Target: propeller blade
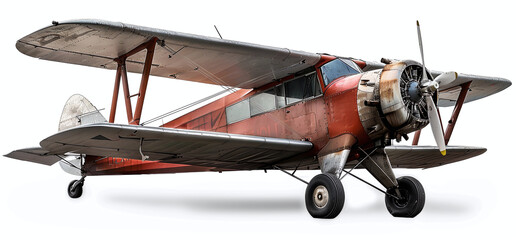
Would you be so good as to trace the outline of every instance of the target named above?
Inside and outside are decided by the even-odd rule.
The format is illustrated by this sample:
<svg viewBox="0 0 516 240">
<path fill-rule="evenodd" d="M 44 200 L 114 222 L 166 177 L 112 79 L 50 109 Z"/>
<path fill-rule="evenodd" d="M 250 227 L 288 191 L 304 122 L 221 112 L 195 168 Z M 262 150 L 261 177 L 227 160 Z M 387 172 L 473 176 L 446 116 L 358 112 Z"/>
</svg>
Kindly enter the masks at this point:
<svg viewBox="0 0 516 240">
<path fill-rule="evenodd" d="M 446 154 L 446 147 L 442 130 L 441 123 L 437 109 L 432 99 L 431 95 L 425 95 L 425 98 L 427 106 L 428 115 L 431 127 L 435 140 L 440 151 L 443 156 L 447 155 Z"/>
<path fill-rule="evenodd" d="M 423 68 L 423 74 L 422 78 L 421 85 L 424 89 L 425 95 L 424 95 L 427 107 L 428 116 L 430 123 L 431 128 L 437 145 L 442 155 L 445 156 L 446 154 L 446 147 L 440 118 L 438 113 L 437 108 L 433 101 L 432 96 L 433 93 L 436 92 L 441 84 L 445 85 L 453 81 L 457 78 L 457 73 L 453 72 L 449 72 L 441 74 L 433 81 L 429 81 L 427 74 L 426 69 L 424 58 L 423 46 L 421 32 L 420 28 L 419 21 L 417 21 L 417 29 L 419 45 L 421 57 Z"/>
<path fill-rule="evenodd" d="M 422 80 L 423 82 L 427 80 L 428 79 L 427 77 L 425 64 L 424 57 L 423 46 L 421 32 L 420 28 L 419 21 L 417 21 L 417 30 L 418 36 L 419 46 L 421 57 L 423 68 L 423 78 Z"/>
<path fill-rule="evenodd" d="M 434 80 L 435 81 L 441 86 L 444 85 L 446 85 L 452 82 L 456 79 L 457 79 L 458 75 L 456 72 L 445 72 L 436 77 Z"/>
</svg>

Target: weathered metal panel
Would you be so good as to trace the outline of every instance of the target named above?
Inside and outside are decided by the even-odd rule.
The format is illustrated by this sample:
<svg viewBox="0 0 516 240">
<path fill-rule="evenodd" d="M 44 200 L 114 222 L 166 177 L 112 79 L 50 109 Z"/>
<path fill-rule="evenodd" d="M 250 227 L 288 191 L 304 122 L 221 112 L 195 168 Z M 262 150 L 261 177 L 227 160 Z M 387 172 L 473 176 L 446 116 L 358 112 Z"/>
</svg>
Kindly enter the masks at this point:
<svg viewBox="0 0 516 240">
<path fill-rule="evenodd" d="M 464 103 L 466 103 L 480 99 L 496 93 L 501 91 L 507 88 L 513 84 L 509 80 L 502 78 L 494 77 L 490 77 L 459 73 L 456 80 L 448 84 L 439 86 L 439 97 L 438 106 L 443 107 L 454 106 L 455 102 L 458 97 L 460 92 L 460 88 L 459 86 L 467 82 L 471 82 L 468 93 L 465 99 Z M 436 71 L 432 71 L 432 76 L 438 76 L 441 72 Z"/>
<path fill-rule="evenodd" d="M 487 151 L 487 148 L 466 146 L 447 146 L 447 152 L 446 156 L 442 156 L 437 147 L 433 146 L 388 146 L 384 149 L 388 156 L 393 168 L 430 168 L 465 160 L 480 155 Z"/>
<path fill-rule="evenodd" d="M 357 94 L 359 81 L 362 75 L 360 74 L 336 80 L 328 87 L 325 93 L 325 100 L 328 107 L 327 116 L 328 114 L 328 130 L 330 139 L 345 134 L 351 134 L 358 140 L 358 144 L 363 144 L 369 141 L 369 138 L 362 125 L 359 117 L 357 103 Z"/>
<path fill-rule="evenodd" d="M 16 45 L 19 51 L 30 56 L 42 59 L 108 69 L 117 69 L 117 63 L 113 60 L 155 37 L 159 38 L 150 75 L 170 78 L 176 78 L 190 81 L 246 88 L 254 88 L 262 86 L 272 81 L 314 65 L 319 61 L 320 55 L 306 52 L 227 40 L 125 24 L 98 20 L 79 20 L 75 21 L 63 22 L 39 30 L 19 40 Z M 145 54 L 141 52 L 127 58 L 127 68 L 129 72 L 142 73 Z"/>
<path fill-rule="evenodd" d="M 92 124 L 66 130 L 49 137 L 41 142 L 42 148 L 54 154 L 77 153 L 98 156 L 106 156 L 133 159 L 141 159 L 140 146 L 143 154 L 149 156 L 149 160 L 155 160 L 168 163 L 183 164 L 206 167 L 213 167 L 229 169 L 257 169 L 266 165 L 310 150 L 314 145 L 307 141 L 294 140 L 211 132 L 128 125 L 123 125 L 104 123 L 102 124 Z"/>
<path fill-rule="evenodd" d="M 262 114 L 250 118 L 227 126 L 228 133 L 262 136 L 269 137 L 291 139 L 295 139 L 299 140 L 304 139 L 311 141 L 314 145 L 313 151 L 318 151 L 326 143 L 328 136 L 328 132 L 326 114 L 326 106 L 322 97 L 312 99 L 299 102 L 291 106 Z"/>
<path fill-rule="evenodd" d="M 380 102 L 382 110 L 389 122 L 393 127 L 399 127 L 406 123 L 409 117 L 409 115 L 405 107 L 401 93 L 400 84 L 401 75 L 403 70 L 407 65 L 405 62 L 396 62 L 398 63 L 389 64 L 383 69 L 381 73 L 379 86 L 380 96 Z"/>
<path fill-rule="evenodd" d="M 296 104 L 254 116 L 238 122 L 227 125 L 225 114 L 225 106 L 253 95 L 257 91 L 241 90 L 238 92 L 227 96 L 183 116 L 164 125 L 167 127 L 189 129 L 213 131 L 275 138 L 286 139 L 305 140 L 309 141 L 314 145 L 313 149 L 298 158 L 292 159 L 285 159 L 277 164 L 284 168 L 289 168 L 298 166 L 317 165 L 317 161 L 310 157 L 304 160 L 307 156 L 313 156 L 328 142 L 327 114 L 326 116 L 327 107 L 322 96 L 301 101 Z M 298 163 L 302 160 L 305 162 L 302 164 Z"/>
<path fill-rule="evenodd" d="M 363 127 L 371 139 L 376 139 L 382 137 L 388 129 L 383 125 L 378 109 L 375 105 L 379 103 L 380 98 L 378 89 L 379 87 L 380 76 L 381 70 L 375 70 L 363 74 L 360 80 L 360 83 L 358 87 L 357 100 L 357 104 L 359 116 Z M 367 101 L 368 105 L 365 105 Z"/>
</svg>

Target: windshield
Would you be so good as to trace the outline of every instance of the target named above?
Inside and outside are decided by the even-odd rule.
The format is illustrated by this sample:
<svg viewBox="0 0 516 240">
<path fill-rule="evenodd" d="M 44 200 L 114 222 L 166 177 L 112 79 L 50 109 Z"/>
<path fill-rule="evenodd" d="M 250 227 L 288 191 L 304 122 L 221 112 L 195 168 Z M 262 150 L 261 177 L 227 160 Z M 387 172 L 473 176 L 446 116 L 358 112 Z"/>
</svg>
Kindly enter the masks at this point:
<svg viewBox="0 0 516 240">
<path fill-rule="evenodd" d="M 356 64 L 350 60 L 346 59 L 335 59 L 320 67 L 323 78 L 325 86 L 326 86 L 330 83 L 336 79 L 340 77 L 345 76 L 356 74 L 360 72 L 356 66 Z"/>
</svg>

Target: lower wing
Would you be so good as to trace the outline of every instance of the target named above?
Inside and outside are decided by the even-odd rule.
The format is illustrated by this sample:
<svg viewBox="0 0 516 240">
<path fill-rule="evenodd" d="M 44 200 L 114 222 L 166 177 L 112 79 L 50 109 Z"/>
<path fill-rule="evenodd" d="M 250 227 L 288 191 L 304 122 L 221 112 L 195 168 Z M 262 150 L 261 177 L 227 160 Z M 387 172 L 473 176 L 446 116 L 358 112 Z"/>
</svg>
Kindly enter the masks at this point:
<svg viewBox="0 0 516 240">
<path fill-rule="evenodd" d="M 385 151 L 390 161 L 393 168 L 430 168 L 435 167 L 468 159 L 482 154 L 488 150 L 486 148 L 465 146 L 447 146 L 446 150 L 447 152 L 446 156 L 442 156 L 438 150 L 438 147 L 434 146 L 390 146 L 385 148 Z"/>
<path fill-rule="evenodd" d="M 313 147 L 312 143 L 306 141 L 212 132 L 131 125 L 126 125 L 103 123 L 97 123 L 77 127 L 60 132 L 41 141 L 41 148 L 22 149 L 11 152 L 7 157 L 50 165 L 60 160 L 59 155 L 70 154 L 83 154 L 97 156 L 104 156 L 134 159 L 146 159 L 163 162 L 239 170 L 259 169 L 308 151 Z"/>
</svg>

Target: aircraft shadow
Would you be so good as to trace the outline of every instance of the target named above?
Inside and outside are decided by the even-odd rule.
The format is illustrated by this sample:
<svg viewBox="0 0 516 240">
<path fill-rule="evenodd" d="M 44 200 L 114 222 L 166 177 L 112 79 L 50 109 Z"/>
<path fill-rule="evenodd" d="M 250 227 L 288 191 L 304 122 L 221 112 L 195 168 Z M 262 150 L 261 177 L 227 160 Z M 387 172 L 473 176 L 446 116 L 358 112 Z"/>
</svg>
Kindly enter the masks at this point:
<svg viewBox="0 0 516 240">
<path fill-rule="evenodd" d="M 205 212 L 221 212 L 225 213 L 232 212 L 295 212 L 304 210 L 304 202 L 300 199 L 295 197 L 289 198 L 254 198 L 234 196 L 208 196 L 204 195 L 197 197 L 191 196 L 151 195 L 119 194 L 112 194 L 104 198 L 107 202 L 119 205 L 121 204 L 138 207 L 168 209 L 187 208 L 187 209 Z"/>
<path fill-rule="evenodd" d="M 258 197 L 234 194 L 230 196 L 226 195 L 206 194 L 195 195 L 191 193 L 187 194 L 167 193 L 137 193 L 126 191 L 102 193 L 101 201 L 105 201 L 107 204 L 116 206 L 151 210 L 156 209 L 174 211 L 178 209 L 186 209 L 194 211 L 217 213 L 240 213 L 244 212 L 259 213 L 299 213 L 305 211 L 304 199 L 296 195 L 291 197 L 279 196 Z M 481 211 L 481 203 L 473 201 L 465 204 L 463 201 L 447 201 L 436 199 L 427 199 L 423 213 L 427 215 L 451 216 L 460 217 L 476 215 Z M 369 204 L 362 205 L 344 204 L 343 214 L 350 215 L 379 214 L 380 215 L 388 214 L 382 198 L 378 201 L 374 201 Z"/>
</svg>

